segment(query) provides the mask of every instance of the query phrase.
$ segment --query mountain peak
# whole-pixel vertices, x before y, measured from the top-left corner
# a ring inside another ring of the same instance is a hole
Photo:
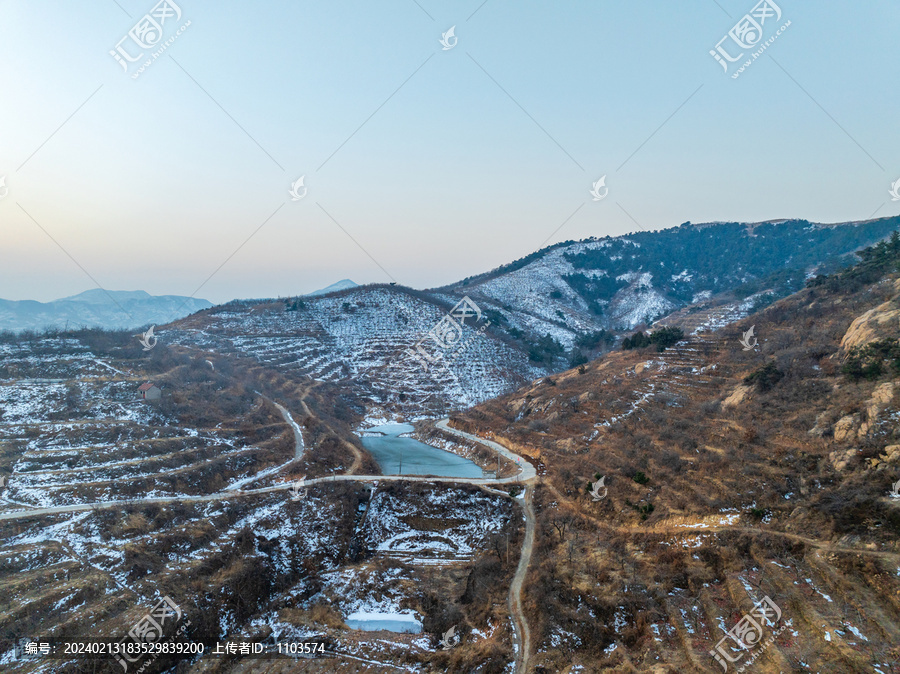
[[[358,284],[349,279],[343,279],[326,287],[306,294],[305,296],[308,297],[317,296],[352,288],[358,287]]]
[[[61,298],[57,301],[83,302],[93,304],[106,304],[111,302],[111,298],[117,301],[126,300],[145,300],[153,297],[147,292],[142,290],[130,291],[124,291],[106,290],[99,288],[94,288],[72,296]]]

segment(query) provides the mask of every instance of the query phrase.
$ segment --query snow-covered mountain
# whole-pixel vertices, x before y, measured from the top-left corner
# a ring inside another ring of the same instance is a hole
[[[76,295],[45,303],[30,300],[16,301],[0,299],[0,330],[10,330],[16,332],[27,329],[99,327],[106,329],[133,329],[152,324],[164,324],[213,305],[208,300],[173,295],[153,296],[144,291],[107,291],[97,288]]]
[[[427,335],[445,319],[454,305],[400,286],[370,285],[345,290],[335,294],[276,302],[235,301],[189,317],[157,331],[158,338],[163,344],[199,347],[211,352],[247,355],[263,364],[324,381],[353,381],[355,392],[369,398],[367,405],[377,418],[379,409],[400,412],[415,409],[442,413],[449,407],[469,406],[508,391],[548,373],[548,369],[531,362],[523,349],[494,330],[487,315],[465,317],[457,331],[443,336],[444,348]]]
[[[853,263],[852,252],[883,239],[900,226],[900,217],[826,226],[798,220],[749,224],[745,223],[686,224],[663,230],[556,244],[494,270],[430,292],[450,302],[467,295],[486,308],[495,311],[503,327],[514,337],[521,333],[531,343],[548,334],[569,350],[582,334],[594,330],[628,331],[651,323],[681,308],[713,299],[713,304],[743,305],[749,296],[763,296],[770,301],[800,289],[809,275]]]

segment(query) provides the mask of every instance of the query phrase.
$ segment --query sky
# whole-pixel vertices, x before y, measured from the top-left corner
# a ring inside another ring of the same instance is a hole
[[[89,0],[77,3],[41,0],[0,0],[0,298],[48,301],[95,287],[201,297],[212,301],[302,294],[347,277],[359,283],[394,282],[419,288],[437,287],[494,268],[555,242],[705,222],[801,218],[827,224],[900,214],[889,190],[900,177],[896,65],[900,60],[900,4],[891,0],[810,2],[723,0],[612,2],[455,1],[200,3],[195,0]]]

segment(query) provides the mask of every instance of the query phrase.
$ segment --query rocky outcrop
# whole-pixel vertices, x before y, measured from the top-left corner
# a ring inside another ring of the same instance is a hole
[[[833,434],[835,441],[851,441],[857,438],[862,439],[871,433],[875,428],[881,414],[889,407],[893,400],[895,389],[895,383],[887,382],[880,385],[874,390],[872,395],[866,402],[865,414],[856,413],[844,416],[835,423]],[[817,418],[817,425],[809,434],[821,436],[825,433],[824,428],[819,433],[819,418]]]
[[[825,411],[817,415],[814,427],[808,431],[808,435],[821,438],[832,433],[832,429],[830,423],[828,422],[829,412]]]
[[[893,399],[894,393],[894,384],[890,381],[877,387],[873,393],[872,397],[867,401],[867,415],[866,420],[861,424],[857,435],[861,438],[868,434],[873,428],[878,419],[879,415],[886,409]]]
[[[853,347],[862,346],[872,341],[897,336],[898,329],[900,329],[900,279],[893,281],[893,287],[897,294],[889,300],[857,317],[851,324],[841,341],[841,355],[846,355]]]
[[[895,466],[900,463],[900,445],[889,445],[884,448],[884,453],[880,456],[868,459],[867,463],[869,467],[878,470],[884,470],[888,468],[895,470]]]
[[[858,449],[854,448],[847,450],[839,450],[829,453],[829,459],[832,463],[836,471],[844,471],[854,459],[858,453]]]
[[[835,424],[834,431],[834,439],[837,441],[843,441],[855,437],[860,419],[860,414],[852,414],[843,417]]]

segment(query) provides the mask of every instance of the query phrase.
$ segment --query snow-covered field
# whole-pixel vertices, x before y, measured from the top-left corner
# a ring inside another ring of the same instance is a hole
[[[455,489],[444,488],[424,491],[428,498],[423,502],[421,494],[414,497],[406,492],[388,488],[375,490],[366,516],[364,541],[367,547],[381,553],[413,560],[470,559],[476,550],[486,547],[485,541],[491,533],[505,528],[511,520],[512,510],[508,500],[480,492],[467,492]]]

